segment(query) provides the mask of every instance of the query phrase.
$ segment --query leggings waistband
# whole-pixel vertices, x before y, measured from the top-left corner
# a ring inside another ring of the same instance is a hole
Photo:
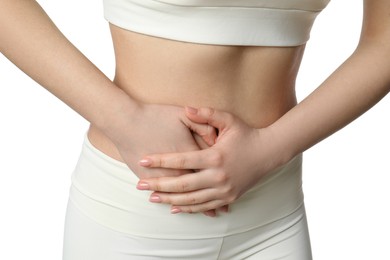
[[[215,218],[206,217],[202,214],[170,214],[170,205],[152,203],[148,202],[150,192],[140,191],[136,189],[138,178],[125,164],[115,160],[95,148],[86,137],[79,160],[72,176],[72,183],[70,193],[70,199],[82,212],[95,221],[105,226],[117,231],[134,235],[153,238],[190,239],[220,237],[247,231],[281,219],[295,212],[303,203],[303,198],[301,177],[302,165],[302,158],[300,154],[285,165],[270,173],[257,185],[241,197],[229,207],[229,213],[223,213]]]

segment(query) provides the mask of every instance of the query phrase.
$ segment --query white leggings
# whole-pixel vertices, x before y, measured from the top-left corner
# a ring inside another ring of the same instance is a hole
[[[264,179],[262,183],[255,187],[230,206],[230,211],[215,218],[207,217],[201,214],[170,214],[168,205],[148,203],[149,194],[135,189],[137,178],[125,165],[105,155],[92,146],[86,139],[78,164],[73,174],[66,219],[63,254],[63,260],[124,260],[179,259],[220,260],[250,259],[269,260],[273,259],[296,260],[312,260],[311,251],[301,187],[301,157],[296,158]]]

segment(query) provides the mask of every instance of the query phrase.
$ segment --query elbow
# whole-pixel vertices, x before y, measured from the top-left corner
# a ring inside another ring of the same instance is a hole
[[[367,73],[374,73],[378,85],[386,96],[390,91],[390,39],[383,39],[379,37],[375,38],[362,38],[352,56],[360,60],[364,67]]]

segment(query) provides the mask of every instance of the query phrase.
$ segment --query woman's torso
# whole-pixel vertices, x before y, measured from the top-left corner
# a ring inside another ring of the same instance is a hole
[[[189,43],[149,36],[125,30],[110,24],[115,52],[116,66],[115,84],[133,98],[142,102],[183,106],[204,107],[211,107],[230,112],[242,119],[251,126],[259,128],[267,126],[279,118],[296,104],[295,89],[295,80],[304,49],[304,45],[293,47],[226,46]],[[89,139],[98,149],[117,160],[121,160],[120,156],[113,143],[97,129],[91,125],[89,133]]]

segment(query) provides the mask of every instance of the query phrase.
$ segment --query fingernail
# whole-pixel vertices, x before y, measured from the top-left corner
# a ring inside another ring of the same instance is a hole
[[[215,211],[213,212],[205,212],[204,214],[209,217],[216,217],[216,215]]]
[[[144,182],[138,182],[137,187],[137,189],[142,190],[148,190],[149,188],[149,184]]]
[[[187,106],[186,109],[188,113],[193,114],[197,114],[198,110],[198,109],[191,107]]]
[[[224,207],[223,207],[219,210],[224,213],[228,213],[229,212],[228,208]]]
[[[171,210],[171,214],[176,214],[181,212],[182,211],[178,208],[172,208]]]
[[[151,202],[160,203],[162,201],[160,197],[157,195],[152,195],[149,200]]]
[[[141,166],[147,166],[145,167],[150,166],[151,166],[152,162],[150,158],[147,158],[140,160],[139,163]]]

